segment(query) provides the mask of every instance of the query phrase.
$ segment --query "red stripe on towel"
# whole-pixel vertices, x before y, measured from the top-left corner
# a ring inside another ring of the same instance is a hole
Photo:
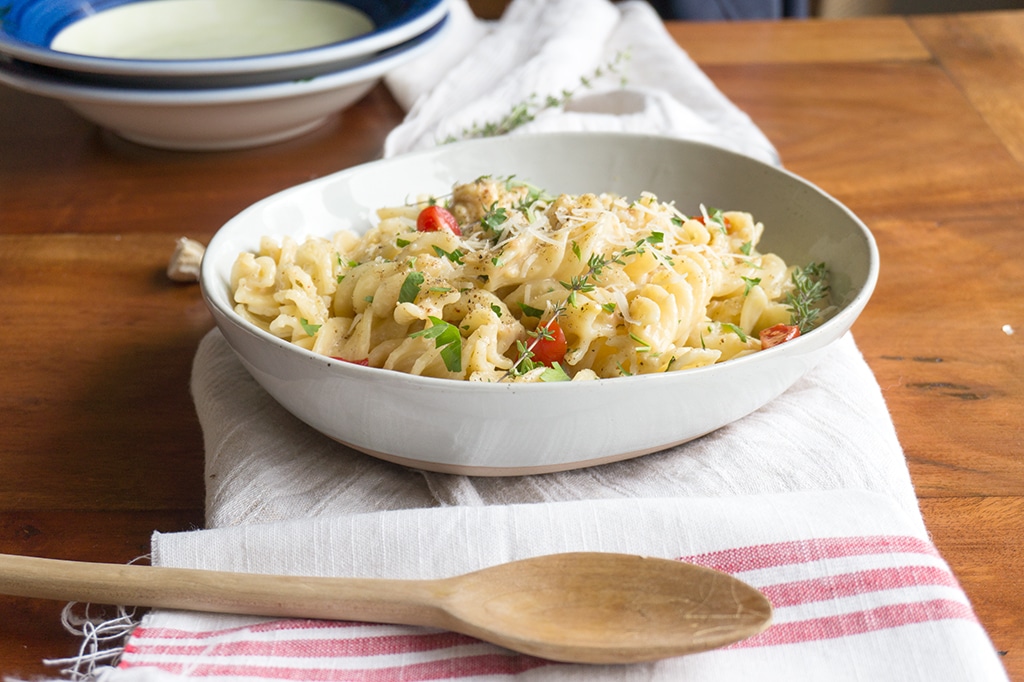
[[[922,554],[938,557],[938,552],[931,544],[918,538],[907,536],[867,536],[857,537],[823,538],[750,546],[700,554],[680,558],[680,560],[717,569],[732,574],[747,571],[817,561],[825,559],[870,555],[899,553]]]
[[[901,566],[893,568],[872,569],[811,579],[765,586],[758,588],[776,608],[841,598],[860,594],[928,585],[960,589],[955,577],[947,570],[931,566]]]
[[[968,605],[950,600],[938,599],[929,601],[888,605],[873,609],[795,622],[775,624],[760,634],[733,645],[728,648],[740,648],[794,644],[831,639],[925,622],[959,619],[977,622],[976,616]]]

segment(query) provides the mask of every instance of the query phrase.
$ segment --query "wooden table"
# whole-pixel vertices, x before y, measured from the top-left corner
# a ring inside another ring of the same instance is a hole
[[[959,577],[1013,678],[1024,680],[1024,304],[1022,296],[1024,233],[1024,18],[1024,12],[778,23],[672,24],[669,29],[723,91],[755,120],[780,150],[785,164],[841,199],[864,219],[877,235],[883,264],[878,290],[854,331],[890,407],[933,538]],[[195,343],[213,325],[196,286],[168,282],[163,272],[178,236],[206,240],[228,217],[269,193],[378,156],[383,137],[403,114],[382,87],[325,127],[301,139],[260,149],[227,153],[174,153],[143,148],[113,138],[51,101],[0,88],[0,351],[4,366],[0,395],[0,552],[124,563],[147,552],[150,532],[191,529],[203,525],[203,443],[187,387]],[[58,603],[0,597],[0,673],[24,676],[56,672],[40,659],[71,655],[78,641],[61,630]]]

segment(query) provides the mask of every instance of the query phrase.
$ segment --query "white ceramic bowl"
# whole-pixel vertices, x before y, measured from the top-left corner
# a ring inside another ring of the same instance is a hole
[[[508,137],[454,144],[345,170],[269,197],[227,222],[209,243],[201,270],[201,288],[217,324],[252,376],[288,410],[319,431],[358,450],[390,461],[434,471],[480,475],[514,475],[571,469],[638,456],[699,437],[747,415],[781,394],[820,359],[828,347],[848,330],[869,299],[878,276],[877,250],[869,230],[848,209],[803,179],[752,159],[699,143],[642,136],[579,133]],[[635,198],[644,189],[681,207],[705,205],[749,211],[767,227],[760,247],[796,264],[825,261],[831,269],[832,294],[840,310],[824,324],[797,339],[742,358],[699,369],[583,382],[529,384],[477,383],[422,377],[345,363],[309,352],[260,330],[234,314],[229,287],[229,272],[239,252],[256,249],[261,235],[326,236],[340,229],[365,230],[375,208],[403,203],[410,194],[448,192],[453,183],[487,174],[516,176],[555,192],[610,191]]]
[[[414,38],[438,23],[448,13],[445,0],[11,0],[4,5],[0,31],[0,55],[82,77],[108,77],[119,86],[139,82],[187,87],[251,84],[309,77],[343,68]]]
[[[21,63],[0,63],[0,83],[35,94],[60,100],[87,119],[128,139],[148,146],[185,150],[223,150],[257,146],[289,139],[318,127],[329,117],[359,100],[389,71],[422,54],[448,33],[446,19],[411,40],[383,52],[375,58],[337,72],[302,80],[229,88],[171,89],[147,89],[95,86],[53,74],[43,68]]]

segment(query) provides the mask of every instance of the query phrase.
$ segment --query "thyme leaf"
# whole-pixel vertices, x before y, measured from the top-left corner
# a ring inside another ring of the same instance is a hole
[[[825,263],[811,263],[804,267],[798,267],[794,269],[791,279],[793,290],[787,294],[785,302],[791,313],[791,324],[798,326],[802,334],[808,332],[820,323],[821,309],[818,304],[828,296],[830,290],[829,283],[829,272]]]

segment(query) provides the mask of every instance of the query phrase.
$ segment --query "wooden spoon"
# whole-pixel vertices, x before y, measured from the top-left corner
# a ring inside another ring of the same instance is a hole
[[[388,623],[435,627],[469,635],[526,654],[557,661],[581,663],[636,663],[703,651],[737,642],[763,630],[771,621],[772,606],[760,592],[722,572],[677,561],[611,553],[563,553],[516,561],[451,578],[430,580],[280,576],[159,567],[78,562],[0,554],[0,594],[62,600],[240,614]]]

